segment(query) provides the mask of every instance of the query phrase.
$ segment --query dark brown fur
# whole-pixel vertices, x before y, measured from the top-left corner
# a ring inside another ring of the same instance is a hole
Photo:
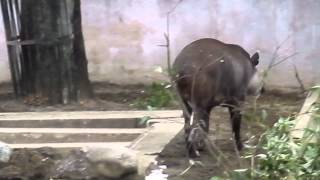
[[[258,59],[259,57],[257,53],[252,57],[240,46],[232,44],[226,44],[218,40],[206,38],[195,41],[185,47],[177,57],[173,65],[174,77],[179,93],[186,107],[188,112],[184,112],[185,116],[185,129],[187,137],[187,145],[190,153],[198,149],[194,144],[198,142],[191,142],[189,134],[192,128],[203,121],[202,127],[207,133],[209,129],[209,115],[212,108],[222,104],[228,104],[233,130],[238,149],[242,148],[240,133],[241,116],[239,108],[238,109],[240,102],[244,100],[248,90],[248,85],[252,76],[257,72],[255,67],[258,63]],[[190,114],[194,112],[194,123],[190,125],[190,118],[185,114]]]

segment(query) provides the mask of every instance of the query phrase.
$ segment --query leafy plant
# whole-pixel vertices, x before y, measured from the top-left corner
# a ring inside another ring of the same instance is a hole
[[[319,132],[310,129],[306,129],[306,131],[310,132],[307,138],[307,136],[298,142],[293,141],[290,136],[290,130],[293,126],[292,118],[288,118],[286,119],[280,119],[274,126],[271,130],[267,132],[265,137],[266,141],[263,143],[262,148],[265,152],[257,156],[256,156],[259,162],[257,168],[253,169],[252,176],[257,178],[270,179],[288,179],[289,177],[299,179],[317,179],[320,175],[320,147],[318,143],[309,143],[310,136],[319,138]]]
[[[150,116],[145,116],[139,119],[139,125],[146,125],[151,118]]]
[[[170,88],[171,88],[170,84],[166,83],[152,83],[152,85],[147,88],[145,92],[145,97],[142,97],[138,99],[137,100],[133,105],[138,108],[152,110],[164,107],[167,107],[171,105],[174,100],[174,96]]]
[[[250,167],[246,167],[243,169],[238,169],[228,173],[228,179],[236,180],[247,179],[283,180],[287,179],[308,180],[319,179],[320,175],[320,111],[319,104],[314,104],[314,123],[312,129],[307,128],[305,131],[307,135],[303,137],[300,141],[293,141],[290,135],[290,132],[294,124],[294,117],[280,118],[278,122],[270,129],[265,132],[260,139],[259,143],[253,151],[249,152],[244,158],[248,159],[252,162]],[[310,139],[314,139],[314,142],[310,142]],[[258,154],[256,152],[258,151],[262,151]]]

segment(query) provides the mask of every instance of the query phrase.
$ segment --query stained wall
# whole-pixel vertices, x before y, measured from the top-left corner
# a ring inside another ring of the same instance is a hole
[[[207,37],[216,38],[225,42],[239,44],[252,54],[257,51],[261,52],[259,69],[265,69],[275,55],[277,60],[292,56],[289,60],[274,67],[269,74],[267,81],[268,87],[279,88],[299,88],[295,75],[294,66],[295,65],[304,84],[310,86],[320,81],[320,42],[320,1],[316,0],[266,0],[262,1],[256,0],[183,0],[170,16],[171,56],[172,60],[184,46],[197,39]],[[109,81],[117,83],[148,83],[159,80],[165,80],[166,76],[154,70],[158,67],[166,68],[166,49],[160,45],[165,45],[164,32],[166,32],[167,12],[175,6],[179,0],[82,0],[82,10],[83,26],[90,78],[93,81]],[[0,68],[1,74],[0,79],[1,83],[10,79],[2,22],[0,28]]]

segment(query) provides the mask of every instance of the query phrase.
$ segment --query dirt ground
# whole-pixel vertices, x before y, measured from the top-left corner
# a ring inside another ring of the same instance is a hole
[[[114,84],[106,83],[95,83],[93,84],[95,95],[94,99],[66,105],[56,105],[52,106],[48,105],[34,105],[37,103],[29,103],[31,99],[16,99],[12,93],[12,87],[8,84],[4,84],[0,85],[0,112],[12,112],[35,111],[81,111],[92,110],[96,111],[117,110],[136,110],[137,108],[132,105],[138,97],[146,97],[145,90],[146,86],[142,85],[128,85],[122,86]],[[169,108],[174,108],[173,106]]]
[[[169,175],[169,180],[208,180],[214,176],[223,176],[225,168],[222,167],[221,163],[218,163],[216,159],[211,156],[206,152],[202,152],[200,158],[194,160],[201,162],[201,164],[197,164],[187,171],[182,176],[181,173],[188,168],[189,164],[185,151],[184,137],[181,131],[167,146],[165,149],[160,155],[158,159],[161,165],[165,165],[169,168],[163,172]],[[214,145],[220,148],[227,160],[229,165],[228,169],[240,169],[238,158],[233,143],[228,112],[226,108],[216,108],[211,113],[209,138]],[[261,112],[263,108],[267,113],[267,119],[262,123],[269,127],[273,125],[280,117],[286,117],[296,112],[298,112],[303,102],[303,98],[297,96],[293,94],[288,95],[278,94],[271,94],[267,93],[260,97],[257,103],[257,112]],[[241,132],[243,141],[247,140],[254,135],[258,135],[262,133],[264,128],[260,127],[257,123],[249,122],[244,117]],[[239,154],[243,154],[246,150],[245,149]]]
[[[62,111],[85,110],[135,110],[136,108],[132,106],[136,99],[142,96],[146,96],[143,92],[146,87],[142,85],[133,85],[121,86],[113,84],[103,83],[94,84],[96,97],[92,100],[68,105],[44,106],[38,106],[26,104],[24,99],[15,99],[12,93],[12,90],[9,85],[4,85],[0,86],[0,112],[36,111]],[[201,153],[201,157],[197,159],[202,165],[196,165],[182,175],[179,175],[190,165],[186,156],[183,133],[181,131],[165,148],[163,152],[159,154],[158,162],[169,167],[165,171],[169,176],[169,180],[206,180],[216,175],[223,175],[225,169],[205,151]],[[257,112],[265,111],[267,115],[267,119],[262,123],[270,127],[280,116],[287,116],[298,111],[303,103],[303,98],[293,94],[287,95],[269,92],[260,97],[257,103]],[[235,152],[232,139],[230,127],[229,117],[226,109],[222,108],[217,108],[212,112],[210,122],[211,124],[209,137],[211,141],[221,149],[231,165],[230,169],[239,167],[238,157]],[[251,122],[245,119],[242,125],[242,138],[244,141],[253,135],[257,135],[262,132],[262,128]],[[165,109],[177,109],[177,106],[165,107]],[[24,166],[22,162],[17,162],[16,165]]]

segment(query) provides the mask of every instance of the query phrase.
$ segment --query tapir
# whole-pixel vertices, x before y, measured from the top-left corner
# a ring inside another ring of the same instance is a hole
[[[195,156],[199,155],[199,150],[203,144],[203,139],[199,138],[198,131],[192,132],[197,127],[201,127],[203,132],[208,133],[209,129],[209,116],[212,109],[217,106],[223,106],[229,109],[232,128],[237,149],[241,150],[243,147],[240,134],[241,120],[241,113],[240,106],[245,99],[247,95],[258,95],[261,91],[263,87],[256,68],[259,62],[259,56],[258,51],[251,56],[241,46],[234,44],[228,44],[215,39],[207,38],[203,38],[195,41],[183,48],[174,61],[172,71],[174,81],[179,95],[185,108],[183,113],[185,121],[185,133],[187,149],[190,156]]]

